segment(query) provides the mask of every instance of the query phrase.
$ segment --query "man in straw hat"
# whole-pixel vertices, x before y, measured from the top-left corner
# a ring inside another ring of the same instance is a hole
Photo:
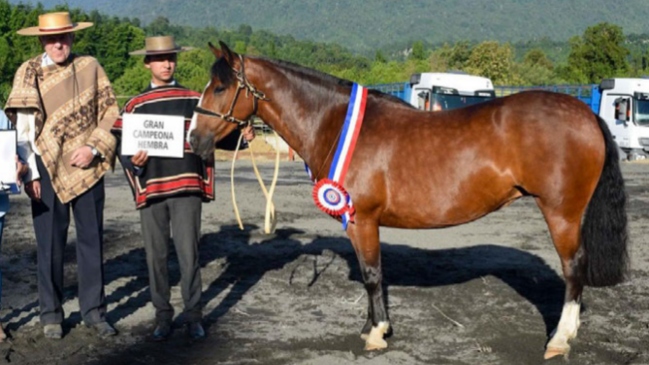
[[[170,241],[173,231],[173,241],[178,258],[181,276],[180,286],[184,305],[184,319],[187,325],[187,333],[193,340],[206,337],[202,324],[201,292],[202,288],[198,250],[200,234],[202,202],[208,202],[214,199],[214,161],[206,162],[192,152],[188,144],[184,143],[184,150],[181,158],[152,157],[145,151],[139,151],[132,156],[119,155],[128,181],[133,191],[136,207],[140,211],[142,235],[148,266],[151,299],[156,311],[156,323],[151,339],[158,341],[167,339],[171,335],[174,309],[170,303],[170,287],[167,268]],[[190,90],[178,84],[174,77],[178,54],[188,49],[179,47],[172,36],[146,37],[145,48],[129,54],[144,56],[144,65],[151,74],[150,84],[144,91],[127,102],[122,112],[124,118],[117,121],[113,130],[119,140],[124,122],[128,124],[125,114],[180,116],[184,121],[185,136],[200,97],[199,93]],[[231,149],[236,146],[239,132],[233,134],[217,147]],[[247,140],[252,140],[254,136],[253,128],[249,127],[242,131]],[[154,120],[153,116],[143,118]]]
[[[40,316],[46,338],[58,339],[62,338],[64,273],[64,251],[72,209],[76,226],[76,242],[78,277],[78,294],[81,316],[86,325],[95,329],[101,337],[116,335],[116,331],[105,319],[106,305],[105,301],[102,250],[103,241],[104,173],[110,169],[114,160],[116,141],[110,131],[119,114],[113,89],[103,69],[95,58],[71,54],[74,32],[90,27],[93,23],[73,23],[68,12],[41,14],[38,26],[21,29],[18,34],[38,37],[45,52],[21,64],[15,76],[12,91],[5,106],[7,114],[17,127],[20,155],[28,164],[25,189],[32,201],[32,213],[37,245],[38,281]]]

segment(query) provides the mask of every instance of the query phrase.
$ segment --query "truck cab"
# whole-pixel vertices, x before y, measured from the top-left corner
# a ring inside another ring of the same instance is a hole
[[[449,110],[466,106],[486,101],[495,98],[495,92],[491,80],[484,77],[470,75],[462,73],[419,73],[411,75],[410,84],[411,89],[409,103],[419,109],[431,111]]]
[[[627,156],[628,160],[649,159],[649,79],[635,78],[612,78],[602,80],[599,86],[601,97],[599,116],[605,120],[613,136],[619,147]]]
[[[483,102],[495,98],[495,93],[493,85],[490,79],[458,72],[449,72],[445,73],[421,73],[413,74],[408,82],[385,84],[369,85],[368,88],[378,90],[396,97],[419,109],[431,111],[448,110]]]

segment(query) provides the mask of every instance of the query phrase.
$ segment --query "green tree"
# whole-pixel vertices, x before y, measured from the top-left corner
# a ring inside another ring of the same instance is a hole
[[[532,48],[524,56],[522,62],[514,65],[514,75],[518,75],[518,83],[521,85],[529,85],[536,86],[560,83],[563,83],[556,77],[553,64],[542,50],[538,48]]]
[[[412,51],[410,55],[410,58],[416,60],[422,60],[426,58],[426,54],[423,43],[421,41],[413,42]]]
[[[490,78],[494,84],[507,85],[520,83],[517,76],[513,72],[514,61],[513,56],[513,51],[511,47],[508,43],[501,45],[497,42],[493,41],[487,41],[479,44],[473,48],[467,61],[465,71],[474,74]]]
[[[627,57],[629,50],[624,46],[625,38],[621,27],[607,23],[601,23],[594,26],[587,28],[582,37],[574,37],[569,40],[571,51],[568,57],[568,65],[561,71],[568,80],[581,83],[598,83],[604,78],[616,76],[626,76],[630,68],[627,62]]]

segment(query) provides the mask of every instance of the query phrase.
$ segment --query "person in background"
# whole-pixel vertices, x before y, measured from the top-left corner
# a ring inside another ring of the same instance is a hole
[[[103,213],[105,197],[103,175],[113,167],[116,141],[110,130],[119,115],[119,111],[111,84],[102,67],[95,58],[71,53],[76,32],[94,25],[86,22],[72,23],[69,12],[56,12],[39,15],[38,26],[20,29],[17,34],[38,37],[44,52],[22,64],[15,75],[12,90],[5,106],[6,114],[16,126],[18,137],[18,154],[29,165],[25,178],[25,191],[32,200],[32,214],[37,245],[38,287],[41,324],[46,338],[60,339],[63,335],[64,248],[66,244],[71,210],[75,218],[78,285],[78,297],[81,315],[86,326],[93,328],[100,337],[114,336],[117,332],[106,320],[103,265]]]
[[[133,191],[136,207],[140,213],[141,229],[148,268],[151,300],[155,309],[155,326],[151,339],[158,341],[167,339],[172,332],[174,309],[170,303],[170,288],[168,270],[169,245],[172,239],[178,258],[181,276],[180,286],[184,305],[184,318],[189,336],[194,339],[205,338],[205,332],[201,323],[202,317],[201,294],[202,288],[198,249],[200,234],[202,203],[214,200],[214,161],[206,162],[192,152],[190,146],[185,142],[183,158],[150,157],[144,150],[132,156],[119,155],[126,177]],[[188,49],[177,46],[173,36],[146,37],[144,49],[129,53],[144,56],[144,65],[151,75],[150,85],[141,93],[128,101],[122,111],[122,117],[126,113],[183,116],[186,134],[201,94],[181,86],[174,78],[179,53]],[[238,133],[234,133],[217,147],[231,149],[236,146]],[[120,141],[124,120],[119,118],[112,130]],[[253,127],[247,127],[242,132],[248,141],[254,138]],[[118,152],[123,147],[119,142]]]
[[[2,182],[0,182],[0,205],[0,247],[1,247],[6,213],[9,211],[9,200],[8,195],[4,189],[9,187],[2,185]],[[27,166],[16,156],[16,170],[17,174],[16,179],[17,184],[21,185],[22,177],[27,173]],[[4,112],[0,109],[0,131],[10,129],[9,121]],[[7,337],[0,323],[0,342],[4,342]],[[2,275],[0,270],[0,297],[1,299],[2,287]]]

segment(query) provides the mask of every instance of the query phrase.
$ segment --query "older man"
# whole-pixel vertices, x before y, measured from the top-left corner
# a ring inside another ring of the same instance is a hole
[[[109,131],[120,114],[112,87],[102,67],[95,58],[71,53],[75,32],[90,27],[93,23],[73,23],[68,12],[41,14],[38,26],[21,29],[17,34],[38,37],[45,52],[21,64],[15,76],[13,88],[5,107],[6,113],[15,124],[18,132],[19,154],[28,164],[25,189],[32,201],[32,213],[37,245],[38,282],[40,317],[46,338],[58,339],[62,338],[63,308],[64,248],[66,243],[71,210],[75,218],[79,305],[84,323],[95,330],[102,337],[115,335],[116,331],[105,319],[106,306],[104,288],[102,247],[103,243],[104,173],[110,169],[114,160],[116,140]]]

